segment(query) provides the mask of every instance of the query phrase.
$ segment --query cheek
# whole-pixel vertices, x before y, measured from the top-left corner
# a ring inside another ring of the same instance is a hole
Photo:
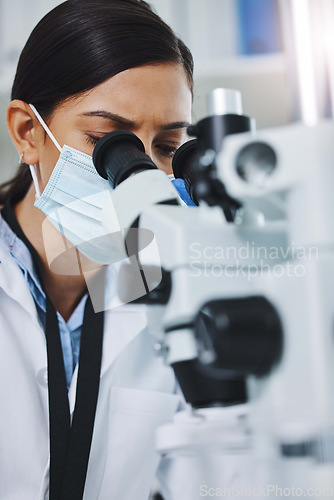
[[[52,148],[46,148],[40,156],[39,168],[39,172],[40,188],[42,192],[49,180],[55,166],[59,158],[59,151],[54,147]]]

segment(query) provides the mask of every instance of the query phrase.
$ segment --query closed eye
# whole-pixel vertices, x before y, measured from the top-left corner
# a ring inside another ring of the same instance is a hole
[[[94,136],[87,134],[86,140],[88,144],[93,144],[91,145],[95,146],[99,140],[103,137],[103,135],[99,137]]]
[[[157,149],[160,154],[167,157],[173,157],[175,154],[179,146],[177,145],[170,145],[164,144],[160,144],[156,146]]]

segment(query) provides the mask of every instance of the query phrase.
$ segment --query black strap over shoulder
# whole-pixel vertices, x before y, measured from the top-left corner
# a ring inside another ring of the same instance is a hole
[[[62,500],[80,500],[83,496],[93,431],[98,396],[102,353],[104,316],[103,312],[94,313],[92,302],[90,297],[88,297],[85,309],[80,352],[78,377],[75,408],[70,432],[67,455],[66,466],[64,471],[62,492],[59,498]]]
[[[57,315],[51,302],[47,297],[46,312],[46,324],[45,331],[47,346],[48,372],[49,408],[50,446],[50,472],[49,499],[52,500],[60,499],[60,493],[66,460],[70,431],[70,413],[64,364]]]
[[[98,395],[102,355],[104,312],[95,313],[92,302],[89,295],[86,303],[82,331],[75,407],[71,424],[66,378],[56,309],[46,294],[46,320],[45,330],[47,349],[50,441],[50,487],[49,496],[50,500],[81,500],[83,496],[93,432]],[[3,217],[13,231],[25,244],[29,250],[38,273],[41,284],[44,290],[42,275],[42,265],[38,254],[23,232],[8,201],[1,212]],[[104,286],[104,280],[99,278],[97,286]]]

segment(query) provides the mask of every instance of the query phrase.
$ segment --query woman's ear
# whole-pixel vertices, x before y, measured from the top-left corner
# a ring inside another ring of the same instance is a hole
[[[16,149],[23,158],[24,163],[32,165],[39,163],[39,149],[38,147],[43,137],[42,131],[38,121],[29,105],[21,100],[13,100],[9,105],[7,111],[7,124],[10,135]]]

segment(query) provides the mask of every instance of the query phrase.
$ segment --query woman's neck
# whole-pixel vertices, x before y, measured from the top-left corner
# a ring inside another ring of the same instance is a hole
[[[49,246],[44,244],[44,238],[46,237],[52,241],[52,247],[54,251],[57,244],[63,246],[63,238],[57,230],[46,219],[45,215],[38,209],[34,206],[35,196],[34,186],[32,184],[25,197],[14,207],[14,212],[22,230],[39,255],[42,265],[42,277],[45,290],[55,308],[67,322],[86,291],[86,281],[83,274],[74,275],[58,274],[51,271],[49,265],[47,255],[45,249]],[[68,254],[67,259],[77,257],[77,253],[73,252]],[[46,224],[47,230],[43,235],[42,223]],[[66,268],[72,267],[70,262],[67,262]],[[74,262],[74,268],[78,268],[78,263]]]

